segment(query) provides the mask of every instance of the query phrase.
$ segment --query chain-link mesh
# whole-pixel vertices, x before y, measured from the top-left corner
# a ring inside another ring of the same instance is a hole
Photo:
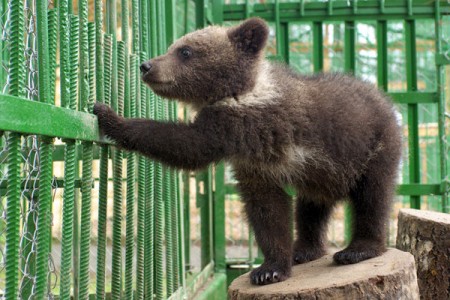
[[[19,299],[35,299],[36,263],[36,234],[38,214],[40,165],[39,139],[35,134],[22,137],[21,148],[21,198],[19,268]],[[25,85],[25,97],[34,101],[38,101],[38,83],[36,39],[36,0],[24,1],[25,33],[24,37],[25,49],[24,53],[26,78]],[[5,211],[6,201],[7,179],[8,174],[6,162],[8,151],[6,139],[3,135],[0,139],[0,254],[0,294],[4,294],[5,284],[5,267],[6,263],[4,255],[5,249],[5,240],[6,216]],[[10,4],[0,17],[2,34],[1,39],[1,61],[0,80],[2,93],[8,93],[9,57],[9,44]],[[57,274],[54,261],[50,253],[50,244],[49,246],[48,298],[53,298],[53,291],[57,283]],[[53,180],[53,200],[57,191],[57,181]],[[49,0],[49,5],[53,4]]]

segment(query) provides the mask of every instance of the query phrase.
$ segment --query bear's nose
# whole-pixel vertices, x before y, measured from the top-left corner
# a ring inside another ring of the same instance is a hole
[[[140,69],[143,74],[144,74],[151,70],[152,66],[150,62],[145,62],[141,64]]]

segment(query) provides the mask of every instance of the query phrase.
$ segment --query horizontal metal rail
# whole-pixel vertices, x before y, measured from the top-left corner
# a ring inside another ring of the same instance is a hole
[[[389,20],[419,19],[428,18],[434,18],[436,9],[434,1],[419,0],[419,1],[394,0],[390,1],[343,1],[311,2],[301,1],[294,3],[279,3],[279,22],[285,22],[300,21],[304,22],[321,21],[346,21]],[[265,3],[252,5],[252,10],[249,15],[261,17],[269,21],[275,21],[276,17],[276,5],[273,3]],[[245,4],[229,4],[223,6],[223,19],[227,21],[240,20],[244,19],[247,13]],[[440,9],[441,14],[450,14],[450,3],[441,0]]]

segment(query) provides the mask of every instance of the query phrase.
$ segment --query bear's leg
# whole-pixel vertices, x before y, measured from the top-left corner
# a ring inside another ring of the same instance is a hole
[[[353,264],[380,255],[386,251],[385,243],[389,209],[393,195],[395,179],[387,173],[386,176],[374,176],[374,173],[369,173],[361,178],[356,187],[350,194],[350,200],[354,209],[353,232],[353,237],[351,242],[347,248],[334,254],[334,261],[339,264]]]
[[[264,255],[265,260],[263,264],[251,272],[250,277],[252,284],[264,285],[285,280],[290,276],[292,261],[292,240],[290,232],[291,205],[289,197],[282,188],[275,186],[271,186],[261,183],[257,183],[253,182],[249,184],[239,184],[245,207],[247,217],[254,231],[257,243]]]
[[[326,237],[326,232],[328,220],[333,206],[320,203],[315,203],[312,201],[299,197],[297,201],[296,222],[298,237],[294,245],[293,262],[299,264],[308,262],[322,257],[326,252],[324,245],[324,241]]]

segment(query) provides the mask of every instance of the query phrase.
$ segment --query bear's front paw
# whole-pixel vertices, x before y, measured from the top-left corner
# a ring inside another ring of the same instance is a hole
[[[95,103],[93,110],[93,113],[97,116],[99,128],[101,133],[108,136],[113,139],[117,139],[117,134],[121,133],[120,132],[120,127],[122,120],[110,107],[104,104],[100,103]]]
[[[291,271],[291,266],[286,267],[282,267],[275,263],[263,263],[261,266],[253,270],[250,274],[250,279],[252,284],[257,285],[264,285],[283,281],[287,279],[290,275]]]

